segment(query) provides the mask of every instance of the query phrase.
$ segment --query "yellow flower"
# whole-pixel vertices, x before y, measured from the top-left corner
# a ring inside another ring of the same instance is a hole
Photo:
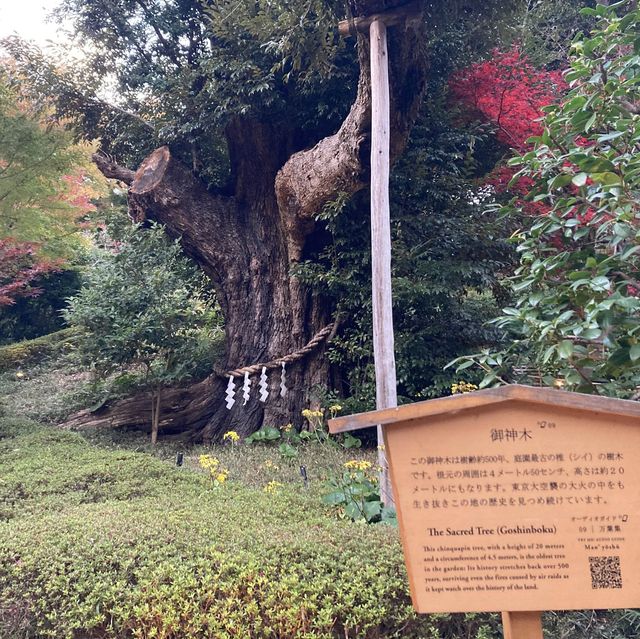
[[[342,406],[338,404],[336,404],[329,407],[329,410],[332,415],[334,415],[341,411],[342,411]]]
[[[362,460],[351,460],[344,463],[344,468],[351,469],[360,471],[364,471],[368,470],[372,467],[372,463],[368,461]]]
[[[264,487],[263,491],[269,494],[273,494],[277,492],[283,485],[282,483],[275,481],[271,481]]]
[[[463,382],[453,383],[451,386],[451,394],[461,394],[470,392],[478,390],[478,386],[474,384],[462,381]]]
[[[292,424],[290,423],[287,424],[281,427],[281,430],[284,432],[290,432],[292,429]]]
[[[266,460],[264,464],[264,468],[270,470],[278,470],[279,466],[275,464],[272,460]]]
[[[209,455],[199,455],[199,461],[200,465],[203,469],[208,470],[212,473],[216,471],[219,465],[219,460],[216,458]]]
[[[227,431],[223,436],[223,440],[227,440],[231,441],[232,444],[238,441],[239,441],[240,437],[237,432],[233,431]]]
[[[200,465],[204,470],[208,471],[209,478],[214,483],[214,487],[218,487],[224,483],[227,479],[230,471],[218,467],[221,465],[218,459],[209,455],[199,455],[199,461]]]
[[[22,371],[21,371],[19,371],[15,373],[15,376],[20,379],[26,376],[25,375]]]

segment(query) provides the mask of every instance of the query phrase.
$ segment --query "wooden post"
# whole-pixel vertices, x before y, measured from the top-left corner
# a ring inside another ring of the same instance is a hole
[[[504,639],[543,639],[541,612],[533,611],[526,611],[524,612],[503,612],[502,615]]]
[[[370,44],[372,107],[371,194],[372,280],[374,354],[376,385],[376,403],[378,409],[397,407],[397,398],[391,287],[391,246],[389,204],[390,138],[390,109],[387,40],[386,30],[388,26],[404,24],[421,19],[422,13],[420,0],[413,1],[381,13],[342,21],[337,25],[340,35],[346,36],[369,32]],[[393,496],[384,444],[382,427],[378,424],[377,431],[381,501],[388,506],[394,506]]]
[[[395,367],[391,277],[391,246],[389,196],[389,182],[390,108],[386,24],[380,19],[375,19],[369,24],[372,106],[371,192],[371,228],[373,336],[376,386],[376,404],[378,410],[397,406],[396,371]],[[380,490],[382,502],[386,505],[394,505],[382,430],[382,426],[378,425],[378,463],[380,467]]]

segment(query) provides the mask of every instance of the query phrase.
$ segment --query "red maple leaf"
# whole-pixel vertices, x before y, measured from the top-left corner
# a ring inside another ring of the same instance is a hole
[[[37,246],[32,243],[14,241],[12,238],[1,238],[0,243],[0,307],[12,305],[19,297],[35,297],[43,291],[36,284],[37,280],[44,275],[61,270],[62,260],[49,260],[37,256]]]

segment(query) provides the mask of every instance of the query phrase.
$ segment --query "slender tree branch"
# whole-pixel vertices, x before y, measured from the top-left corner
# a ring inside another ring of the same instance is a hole
[[[124,117],[135,121],[151,132],[155,132],[155,127],[150,123],[138,115],[111,103],[92,97],[82,96],[87,103],[107,111],[111,111]]]
[[[104,8],[107,14],[108,14],[116,28],[116,33],[120,38],[124,34],[126,34],[127,41],[133,46],[149,65],[154,66],[152,58],[144,49],[134,34],[132,34],[128,24],[126,21],[121,20],[119,15],[111,10],[110,9],[107,3],[105,3]]]
[[[166,55],[178,68],[182,68],[182,64],[176,54],[173,48],[167,40],[154,19],[154,15],[144,0],[136,0],[136,2],[142,9],[144,14],[159,40]]]

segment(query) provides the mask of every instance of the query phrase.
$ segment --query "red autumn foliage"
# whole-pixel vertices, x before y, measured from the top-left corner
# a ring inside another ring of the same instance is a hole
[[[527,148],[526,141],[532,136],[539,135],[542,131],[541,119],[543,107],[555,101],[568,88],[559,71],[536,70],[518,47],[514,46],[507,52],[493,51],[492,59],[477,63],[455,74],[451,79],[450,88],[452,96],[467,108],[469,114],[496,126],[496,135],[499,141],[522,152]]]
[[[42,291],[35,284],[38,278],[50,273],[60,271],[61,261],[41,259],[37,257],[37,248],[36,244],[15,241],[11,238],[2,238],[0,242],[0,307],[13,305],[18,297],[35,297]]]
[[[542,133],[543,107],[559,100],[569,88],[561,73],[535,69],[516,46],[507,52],[494,51],[491,60],[475,64],[453,76],[450,86],[451,93],[465,108],[469,116],[491,124],[495,127],[497,140],[523,154],[531,148],[527,140]],[[507,193],[516,199],[517,206],[528,215],[535,216],[546,215],[550,210],[547,203],[530,201],[526,198],[536,181],[528,176],[520,176],[514,180],[516,169],[499,164],[484,181],[498,194]],[[576,209],[565,212],[565,217],[576,217],[581,225],[591,223],[596,211],[590,209],[582,213]],[[559,250],[564,247],[564,238],[559,234],[550,242]],[[592,143],[582,137],[577,137],[576,142],[579,146],[587,147]]]
[[[493,51],[492,59],[477,63],[455,74],[450,83],[451,94],[464,108],[468,116],[495,126],[497,140],[521,153],[525,152],[530,148],[526,140],[542,133],[543,107],[556,101],[569,88],[560,72],[535,69],[518,47],[514,46],[507,52]],[[509,193],[515,196],[520,207],[529,215],[545,215],[549,209],[544,203],[527,201],[526,197],[535,182],[531,177],[522,176],[514,181],[515,169],[499,164],[485,181],[498,194]]]
[[[76,210],[82,214],[86,214],[90,212],[94,212],[96,208],[91,199],[94,195],[91,189],[87,187],[86,180],[86,176],[82,173],[75,173],[77,174],[63,176],[62,179],[67,185],[67,191],[63,199]]]
[[[0,238],[0,307],[12,305],[19,298],[38,296],[43,291],[36,283],[42,276],[61,271],[66,261],[65,259],[51,259],[41,256],[41,243],[20,241],[11,237]],[[91,199],[96,195],[95,190],[81,171],[71,175],[65,175],[60,178],[65,184],[64,190],[52,199],[64,204],[57,212],[57,217],[67,217],[78,230],[94,228],[94,223],[82,220],[86,215],[97,210]]]

